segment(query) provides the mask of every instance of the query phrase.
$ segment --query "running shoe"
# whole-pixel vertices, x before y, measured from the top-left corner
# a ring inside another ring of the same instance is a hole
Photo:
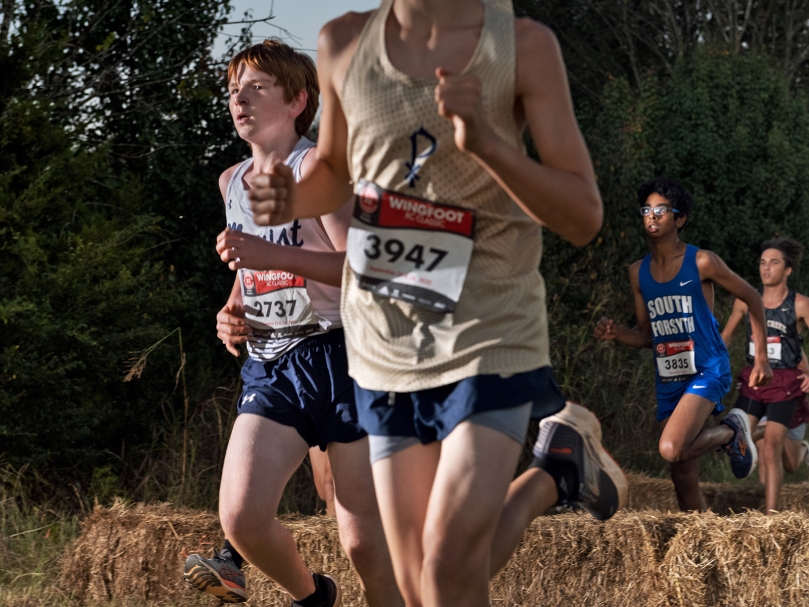
[[[341,589],[339,585],[334,579],[329,576],[324,574],[312,573],[316,588],[316,592],[320,592],[321,596],[325,597],[325,601],[319,604],[318,607],[340,607],[341,601]],[[294,600],[291,603],[293,607],[299,607],[301,603]]]
[[[184,569],[184,576],[190,585],[198,590],[212,595],[227,603],[236,603],[245,602],[247,598],[245,579],[243,572],[236,566],[228,549],[216,552],[212,559],[206,559],[197,554],[192,554],[187,557]]]
[[[601,429],[599,421],[591,411],[575,403],[568,402],[561,412],[541,420],[539,435],[533,450],[537,462],[545,471],[557,466],[569,465],[575,469],[578,486],[564,488],[569,496],[568,505],[582,508],[598,520],[607,520],[620,508],[626,506],[628,490],[626,476],[601,443]]]
[[[733,430],[734,436],[731,441],[721,447],[720,451],[727,453],[730,459],[732,471],[737,478],[746,478],[757,464],[758,457],[756,448],[752,439],[748,416],[745,412],[739,409],[733,409],[720,423],[728,426]]]

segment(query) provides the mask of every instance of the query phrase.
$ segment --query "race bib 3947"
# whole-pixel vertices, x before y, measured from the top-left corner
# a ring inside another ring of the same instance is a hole
[[[424,200],[385,190],[376,185],[360,180],[353,218],[348,234],[346,255],[350,266],[356,275],[361,288],[383,297],[391,297],[439,312],[452,312],[460,297],[468,270],[474,243],[475,213],[471,210]]]

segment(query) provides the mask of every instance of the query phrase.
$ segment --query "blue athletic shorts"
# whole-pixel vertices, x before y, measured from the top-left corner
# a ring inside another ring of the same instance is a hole
[[[682,383],[681,389],[674,393],[666,394],[664,398],[658,391],[657,400],[657,410],[656,417],[657,421],[662,421],[670,417],[683,395],[689,393],[703,397],[716,404],[711,415],[717,415],[725,409],[721,401],[729,391],[731,382],[731,373],[729,372],[716,374],[708,371],[701,372],[689,380]]]
[[[290,351],[273,361],[262,361],[249,358],[241,370],[244,387],[238,407],[238,414],[255,414],[284,425],[294,427],[309,446],[319,446],[323,451],[330,442],[349,443],[364,437],[364,433],[358,423],[353,384],[348,372],[343,329],[335,329],[327,333],[307,338]]]
[[[532,419],[541,419],[556,413],[565,407],[565,401],[550,367],[544,367],[504,378],[499,375],[478,375],[445,386],[407,393],[393,393],[363,389],[355,383],[356,398],[360,423],[368,434],[378,436],[416,437],[424,444],[445,439],[457,425],[476,413],[501,409],[509,409],[528,403],[532,404]]]

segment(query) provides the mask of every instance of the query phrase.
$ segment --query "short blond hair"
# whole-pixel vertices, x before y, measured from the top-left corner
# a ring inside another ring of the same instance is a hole
[[[308,55],[296,51],[291,47],[277,39],[272,38],[241,51],[230,60],[227,73],[228,83],[234,78],[239,67],[243,63],[254,69],[276,77],[276,85],[283,88],[285,102],[290,104],[301,90],[305,90],[307,94],[306,106],[294,123],[298,136],[306,136],[315,117],[319,104],[319,88],[315,64]]]

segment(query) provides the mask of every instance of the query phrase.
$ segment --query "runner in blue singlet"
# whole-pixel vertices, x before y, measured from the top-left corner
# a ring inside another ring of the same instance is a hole
[[[687,393],[697,394],[715,403],[714,415],[722,411],[721,400],[729,389],[731,377],[728,353],[721,338],[717,322],[705,297],[696,259],[699,248],[687,244],[680,269],[674,278],[666,282],[657,282],[650,271],[651,253],[641,261],[638,276],[640,288],[650,321],[656,370],[657,420],[662,421],[670,417],[682,396]]]
[[[635,301],[637,326],[630,328],[615,325],[607,316],[600,319],[593,334],[596,338],[617,341],[635,347],[653,347],[655,363],[657,396],[657,418],[661,425],[659,452],[671,465],[671,473],[681,510],[704,510],[706,505],[699,489],[698,456],[719,448],[729,454],[734,474],[741,479],[749,475],[757,457],[746,414],[733,410],[716,427],[705,428],[706,419],[723,411],[721,400],[729,389],[731,379],[729,357],[713,314],[714,282],[746,303],[749,309],[754,343],[761,354],[755,359],[749,382],[751,387],[767,384],[773,376],[766,357],[766,333],[762,300],[757,291],[735,273],[716,255],[680,241],[679,232],[687,222],[693,203],[691,196],[682,186],[667,178],[658,178],[642,184],[637,193],[645,230],[650,242],[651,254],[629,267],[629,278]]]

